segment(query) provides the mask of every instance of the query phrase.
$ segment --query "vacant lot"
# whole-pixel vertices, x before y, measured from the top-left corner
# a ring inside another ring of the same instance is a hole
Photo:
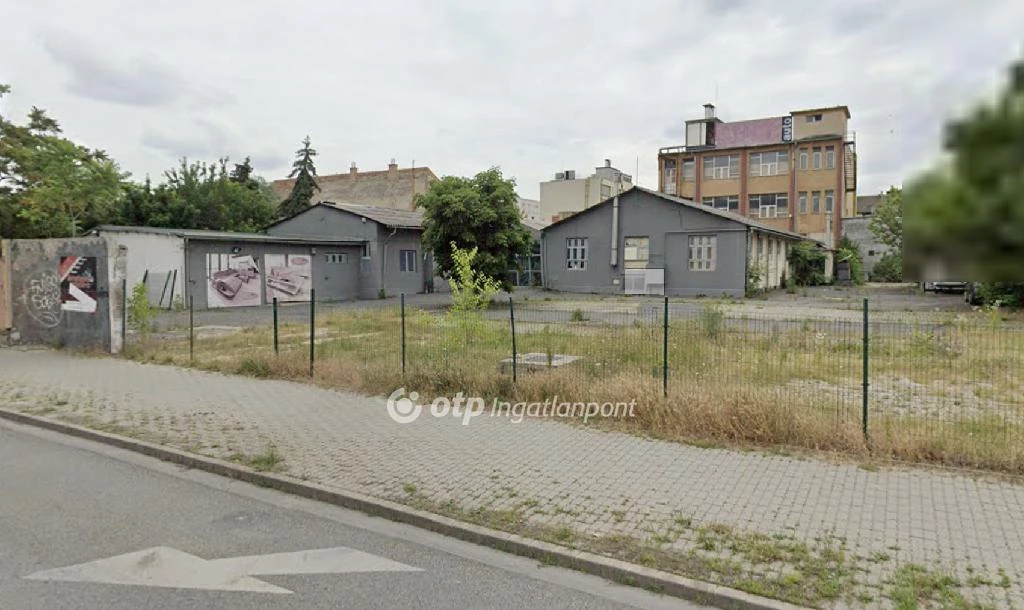
[[[314,383],[384,395],[399,387],[414,389],[425,398],[456,394],[520,401],[637,401],[636,417],[599,423],[646,435],[689,441],[792,447],[958,465],[1024,473],[1024,384],[1018,375],[1024,364],[1024,332],[1017,323],[960,307],[958,297],[867,290],[873,302],[888,302],[892,307],[872,314],[867,351],[867,421],[864,417],[864,334],[860,310],[821,307],[831,292],[739,302],[715,300],[671,301],[667,328],[661,303],[657,299],[583,298],[539,292],[516,295],[515,353],[562,354],[580,358],[568,366],[516,374],[500,364],[513,353],[512,323],[507,307],[493,308],[481,316],[407,307],[404,322],[395,303],[336,310],[317,316]],[[281,328],[277,355],[270,325],[198,334],[191,363],[198,367],[249,375],[309,379],[309,323],[287,323]],[[179,332],[134,342],[133,357],[177,364],[190,364],[188,337]],[[920,309],[904,311],[915,303],[948,303],[952,311]],[[855,303],[863,289],[849,290]]]

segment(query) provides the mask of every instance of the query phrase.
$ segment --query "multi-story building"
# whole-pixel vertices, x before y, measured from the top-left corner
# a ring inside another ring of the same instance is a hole
[[[850,113],[846,106],[792,111],[785,116],[730,122],[717,118],[713,104],[706,104],[704,118],[685,121],[685,145],[659,149],[659,191],[756,219],[769,227],[801,234],[834,246],[841,238],[840,218],[855,215],[857,166],[854,137],[847,129]]]
[[[540,223],[540,202],[537,200],[520,197],[518,197],[517,203],[520,213],[520,215],[524,222]]]
[[[540,186],[540,221],[544,224],[548,224],[588,208],[632,187],[632,177],[613,167],[609,159],[605,159],[604,166],[596,168],[594,174],[586,178],[577,178],[574,169],[556,173],[554,180],[542,182]]]

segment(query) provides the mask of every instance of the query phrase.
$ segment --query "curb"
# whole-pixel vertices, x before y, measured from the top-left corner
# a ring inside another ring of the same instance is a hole
[[[386,500],[255,471],[243,466],[214,458],[187,453],[151,443],[0,407],[0,419],[45,429],[117,447],[190,468],[273,489],[308,499],[407,524],[453,538],[585,573],[623,584],[640,587],[697,603],[732,610],[804,610],[799,606],[688,578],[610,558],[467,523]]]

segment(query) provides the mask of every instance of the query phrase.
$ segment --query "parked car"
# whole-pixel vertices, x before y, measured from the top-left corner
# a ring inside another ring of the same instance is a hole
[[[937,292],[964,293],[967,288],[968,282],[956,281],[938,281],[936,282],[922,282],[921,289],[925,292]]]

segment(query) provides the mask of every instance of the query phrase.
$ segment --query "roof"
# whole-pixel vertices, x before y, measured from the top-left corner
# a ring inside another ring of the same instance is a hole
[[[424,216],[422,210],[405,210],[366,205],[325,201],[318,204],[352,213],[392,228],[422,229]]]
[[[856,196],[856,213],[860,215],[868,214],[872,214],[877,207],[883,202],[883,195],[878,195]]]
[[[218,241],[252,241],[277,243],[344,244],[358,244],[362,242],[349,240],[325,238],[283,237],[257,233],[232,232],[192,229],[183,229],[141,226],[99,225],[90,230],[89,234],[98,235],[104,233],[128,233],[162,235],[172,237]]]
[[[835,106],[807,109],[795,110],[790,113],[794,115],[799,115],[839,110],[844,111],[847,119],[851,118],[850,112],[848,107],[844,105],[839,105]]]
[[[621,197],[634,191],[643,193],[705,213],[713,215],[742,224],[760,231],[802,241],[810,241],[827,248],[828,246],[814,239],[792,232],[771,228],[741,215],[699,204],[690,200],[669,195],[637,186],[634,186],[618,195]],[[544,228],[546,230],[578,217],[606,204],[615,198],[611,197],[582,211],[557,221]]]
[[[357,201],[367,205],[410,210],[412,207],[415,194],[424,193],[429,183],[437,181],[438,177],[427,167],[410,168],[376,171],[360,171],[318,176],[316,180],[320,190],[313,195],[317,201]],[[271,182],[271,187],[278,199],[283,200],[289,195],[294,184],[294,179],[282,179]]]
[[[782,140],[782,125],[783,117],[766,118],[722,123],[715,128],[715,144],[714,149],[760,146],[787,143]]]

